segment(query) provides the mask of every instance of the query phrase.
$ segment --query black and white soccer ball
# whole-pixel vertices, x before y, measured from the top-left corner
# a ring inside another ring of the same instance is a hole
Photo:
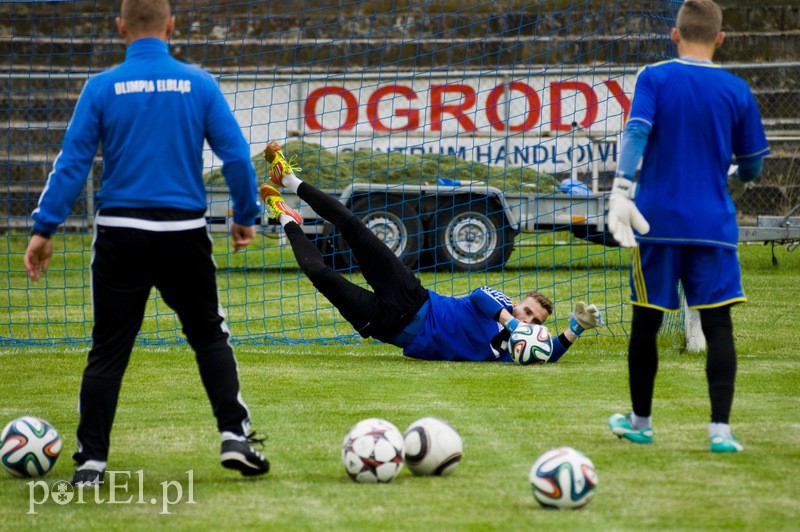
[[[461,436],[450,424],[443,420],[435,417],[426,417],[416,421],[410,425],[404,433],[405,455],[405,463],[414,475],[424,475],[445,476],[451,474],[459,464],[463,454],[463,444]]]
[[[509,341],[509,351],[514,362],[521,365],[540,364],[547,362],[553,354],[553,340],[547,328],[542,325],[534,324],[519,324],[511,334]]]
[[[385,420],[377,418],[370,418],[361,421],[352,427],[344,439],[342,449],[342,460],[346,471],[353,480],[359,483],[387,483],[392,481],[402,469],[404,460],[404,451],[403,436],[396,426]]]
[[[595,495],[598,479],[594,465],[588,457],[571,447],[559,447],[548,451],[539,457],[532,466],[529,477],[532,487],[534,496],[539,503],[546,508],[564,509],[576,509],[587,505]]]
[[[26,416],[14,420],[7,424],[0,435],[0,461],[5,469],[15,477],[24,478],[39,477],[44,475],[51,470],[60,454],[62,441],[56,429],[44,420],[36,417]]]

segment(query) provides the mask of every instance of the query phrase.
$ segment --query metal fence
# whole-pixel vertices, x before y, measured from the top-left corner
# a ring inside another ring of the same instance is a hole
[[[800,202],[800,63],[796,62],[781,63],[749,64],[729,64],[724,67],[749,83],[759,105],[772,152],[764,161],[763,174],[753,187],[737,201],[741,222],[749,223],[759,215],[784,215]]]

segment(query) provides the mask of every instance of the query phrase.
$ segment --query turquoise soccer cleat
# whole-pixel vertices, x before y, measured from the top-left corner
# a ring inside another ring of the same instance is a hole
[[[720,434],[716,434],[710,437],[710,451],[713,453],[734,453],[743,451],[743,447],[737,440],[733,434],[729,439]]]
[[[608,423],[612,433],[616,435],[620,438],[624,438],[632,442],[640,444],[649,444],[653,442],[653,429],[649,427],[639,430],[634,429],[630,421],[629,416],[625,416],[621,414],[614,414],[609,419]]]

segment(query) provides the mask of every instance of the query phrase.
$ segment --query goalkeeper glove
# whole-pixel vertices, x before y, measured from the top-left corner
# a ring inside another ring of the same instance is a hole
[[[744,182],[739,179],[738,170],[738,165],[731,165],[728,173],[727,184],[727,188],[732,200],[736,201],[752,186],[753,182]]]
[[[625,177],[619,176],[614,179],[609,200],[608,227],[614,238],[622,247],[637,247],[633,229],[637,230],[641,234],[645,234],[650,231],[650,226],[631,199],[633,195],[633,182]]]
[[[577,336],[586,330],[595,328],[603,325],[601,313],[594,304],[588,305],[582,301],[580,301],[575,304],[574,310],[569,317],[569,326],[571,331]]]

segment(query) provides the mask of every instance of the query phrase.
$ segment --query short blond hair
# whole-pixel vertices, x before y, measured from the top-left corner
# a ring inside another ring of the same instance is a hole
[[[169,0],[123,0],[120,9],[120,17],[125,20],[127,28],[133,33],[156,32],[161,30],[166,22],[171,17],[171,8]]]
[[[527,298],[531,298],[538,302],[542,307],[542,308],[548,312],[548,316],[553,314],[554,307],[552,301],[547,297],[539,292],[535,291],[531,291],[526,293],[522,300]]]
[[[722,30],[722,9],[712,0],[686,0],[678,12],[676,26],[682,39],[690,42],[705,43],[713,43]]]

